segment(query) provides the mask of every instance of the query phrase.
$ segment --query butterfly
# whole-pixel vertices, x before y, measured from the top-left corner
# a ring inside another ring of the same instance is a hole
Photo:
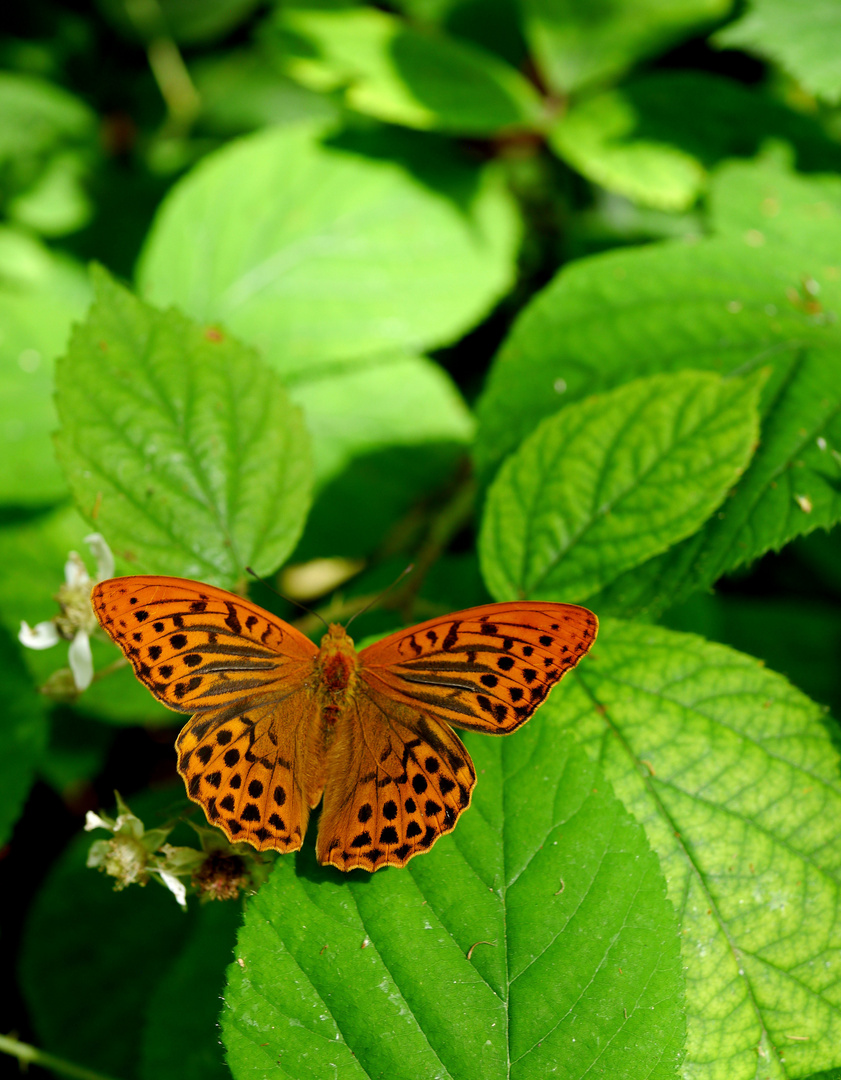
[[[193,714],[176,739],[178,766],[189,796],[232,841],[287,853],[301,848],[311,810],[324,800],[315,843],[318,861],[346,870],[401,866],[451,830],[470,803],[476,776],[472,760],[452,726],[495,735],[510,734],[528,720],[556,682],[584,656],[594,642],[599,622],[589,610],[575,605],[523,601],[483,605],[423,622],[356,651],[344,627],[331,623],[318,648],[298,630],[242,597],[199,582],[164,576],[129,576],[99,582],[92,590],[92,604],[102,626],[129,659],[138,678],[169,708]]]

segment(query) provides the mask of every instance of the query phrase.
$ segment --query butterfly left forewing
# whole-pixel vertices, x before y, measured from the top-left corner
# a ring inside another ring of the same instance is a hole
[[[372,686],[404,703],[417,705],[455,726],[490,734],[508,734],[527,721],[546,697],[550,689],[588,652],[596,637],[599,622],[593,612],[576,605],[524,601],[485,605],[431,620],[392,635],[364,649],[360,654],[362,678]]]
[[[317,654],[317,648],[301,633],[251,602],[223,590],[185,579],[145,575],[109,579],[93,586],[91,600],[102,627],[127,656],[138,678],[168,707],[183,712],[211,710],[270,688],[281,694],[301,683]]]
[[[310,808],[320,800],[323,766],[312,727],[314,711],[308,685],[319,650],[297,630],[236,594],[186,579],[140,575],[106,580],[92,589],[92,603],[102,626],[130,660],[139,679],[168,707],[193,714],[177,738],[178,766],[190,798],[203,807],[210,822],[221,827],[232,841],[246,841],[258,849],[295,850],[301,846]]]
[[[455,732],[432,716],[363,684],[336,726],[335,736],[327,756],[324,801],[317,837],[318,861],[346,870],[360,867],[372,872],[385,866],[403,866],[415,855],[429,850],[438,838],[453,829],[460,814],[469,806],[476,775],[470,756]]]

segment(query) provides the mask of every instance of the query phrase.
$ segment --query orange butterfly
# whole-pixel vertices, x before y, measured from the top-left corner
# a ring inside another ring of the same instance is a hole
[[[332,623],[318,648],[298,630],[240,596],[190,580],[160,576],[131,576],[103,581],[94,587],[91,600],[101,625],[130,660],[139,679],[168,707],[193,714],[177,738],[178,766],[190,797],[231,840],[285,852],[300,849],[310,812],[325,797],[315,846],[319,861],[346,870],[401,866],[451,830],[470,800],[476,774],[470,755],[450,725],[495,735],[508,734],[527,721],[555,683],[589,651],[597,632],[597,617],[581,606],[536,602],[488,604],[437,618],[391,635],[357,653],[344,628]]]

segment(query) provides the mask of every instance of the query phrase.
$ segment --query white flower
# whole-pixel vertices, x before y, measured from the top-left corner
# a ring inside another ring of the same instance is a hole
[[[62,640],[69,641],[69,663],[76,689],[79,693],[89,686],[93,678],[93,662],[89,638],[98,625],[90,600],[90,595],[93,585],[114,575],[114,558],[104,538],[97,532],[84,537],[96,561],[96,576],[91,578],[83,561],[75,551],[70,551],[65,567],[65,580],[55,597],[61,608],[61,613],[50,620],[38,623],[33,628],[23,620],[18,637],[22,644],[33,649],[48,649]]]

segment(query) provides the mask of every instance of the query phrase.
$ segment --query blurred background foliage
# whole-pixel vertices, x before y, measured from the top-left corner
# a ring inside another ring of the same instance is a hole
[[[478,567],[470,445],[480,421],[474,452],[480,498],[497,465],[568,390],[570,400],[656,369],[631,361],[615,380],[586,335],[611,306],[610,290],[588,275],[587,256],[653,245],[650,262],[634,262],[640,308],[649,281],[674,282],[677,326],[665,314],[616,334],[616,357],[680,350],[684,300],[712,294],[729,269],[735,281],[777,272],[770,252],[760,270],[718,248],[681,278],[676,263],[657,264],[657,242],[679,241],[688,251],[710,238],[738,237],[743,249],[779,242],[797,280],[799,251],[835,257],[841,208],[841,10],[835,0],[393,0],[374,4],[264,0],[40,0],[6,12],[0,37],[0,674],[7,745],[15,748],[1,764],[5,927],[0,938],[3,972],[14,972],[28,918],[24,991],[6,1028],[125,1077],[163,1076],[183,917],[167,895],[149,889],[118,909],[104,881],[81,869],[84,844],[72,839],[86,810],[111,804],[113,787],[151,811],[181,797],[174,780],[171,717],[123,669],[65,703],[36,692],[63,662],[55,652],[22,651],[15,640],[20,620],[49,619],[68,551],[82,549],[93,510],[82,480],[72,485],[82,520],[55,452],[54,363],[69,347],[71,325],[83,319],[93,298],[89,264],[96,261],[159,308],[174,305],[201,323],[222,324],[262,356],[301,409],[313,442],[314,501],[301,533],[271,546],[259,569],[306,603],[344,615],[387,585],[411,558],[420,566],[399,607],[385,605],[360,621],[360,636],[490,599]],[[752,553],[769,552],[728,570],[714,590],[690,589],[678,605],[605,593],[604,604],[744,650],[841,715],[841,564],[834,473],[808,527],[797,527]],[[505,406],[517,393],[517,367],[548,333],[579,359],[579,387],[558,373],[509,426]],[[766,302],[736,344],[720,331],[697,351],[743,350],[745,362],[774,348]],[[832,344],[810,277],[801,273],[794,303],[804,339]],[[93,1020],[81,1004],[109,975],[107,965],[131,963],[130,987]],[[274,250],[283,250],[285,285],[274,292],[263,280],[240,282]],[[104,947],[77,963],[106,924],[111,934],[135,943],[129,960]],[[235,918],[205,908],[188,916],[218,946],[211,921]],[[142,938],[147,904],[161,908],[152,950]],[[67,981],[40,978],[67,949]],[[115,659],[106,641],[93,641],[98,671]],[[257,601],[292,619],[296,612],[258,589]],[[190,1065],[197,1075],[221,1069],[217,1055]],[[72,935],[60,898],[74,895]],[[120,572],[131,572],[132,558],[116,551]],[[555,326],[541,322],[550,295]]]

